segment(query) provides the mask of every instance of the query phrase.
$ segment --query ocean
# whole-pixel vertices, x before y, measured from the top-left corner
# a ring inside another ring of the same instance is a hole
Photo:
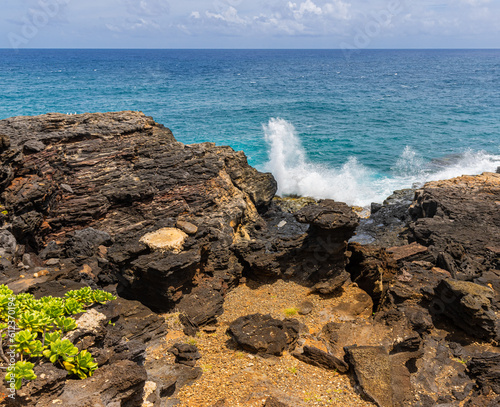
[[[213,142],[245,151],[251,165],[274,174],[279,184],[279,195],[294,194],[333,199],[361,206],[383,201],[393,190],[418,186],[427,181],[496,170],[500,163],[500,50],[360,50],[349,52],[338,50],[4,50],[0,51],[0,119],[21,115],[37,115],[49,112],[74,113],[132,110],[140,110],[171,129],[178,140],[184,143]]]

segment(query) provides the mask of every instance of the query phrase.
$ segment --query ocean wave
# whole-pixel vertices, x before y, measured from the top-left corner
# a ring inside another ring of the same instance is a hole
[[[388,176],[379,174],[360,163],[357,158],[351,157],[338,169],[316,163],[310,161],[294,127],[290,122],[279,118],[272,118],[263,127],[268,150],[268,160],[261,169],[271,172],[278,181],[278,195],[293,195],[310,196],[317,199],[328,198],[354,205],[366,207],[372,202],[381,202],[396,190],[420,186],[429,181],[453,178],[464,174],[473,175],[488,171],[494,172],[500,164],[500,155],[495,155],[480,151],[469,150],[460,154],[427,161],[407,145]]]

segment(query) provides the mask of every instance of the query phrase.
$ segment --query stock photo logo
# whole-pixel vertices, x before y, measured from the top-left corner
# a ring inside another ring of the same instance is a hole
[[[353,54],[361,52],[360,50],[369,48],[375,39],[384,33],[384,31],[388,31],[393,22],[402,16],[409,6],[409,0],[391,0],[386,3],[385,8],[371,11],[363,24],[355,29],[355,33],[351,40],[343,42],[340,45],[346,59],[349,59]]]
[[[33,38],[35,38],[39,33],[42,30],[58,17],[62,10],[69,4],[71,0],[38,0],[37,4],[34,8],[29,8],[26,13],[22,18],[20,22],[20,29],[17,31],[12,31],[8,33],[8,37],[9,43],[12,49],[17,50],[22,46],[27,46]]]

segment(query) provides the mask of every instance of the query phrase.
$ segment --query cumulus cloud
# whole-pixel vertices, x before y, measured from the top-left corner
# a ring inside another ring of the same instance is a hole
[[[184,23],[183,31],[185,32],[185,26],[189,24],[189,20],[198,27],[191,27],[190,33],[205,30],[211,30],[236,35],[244,30],[248,35],[257,34],[316,35],[339,29],[338,24],[331,24],[343,20],[348,20],[350,16],[350,4],[340,0],[305,0],[299,1],[281,0],[270,4],[257,15],[247,11],[243,13],[237,8],[242,3],[238,1],[230,1],[226,3],[217,2],[212,5],[215,9],[209,9],[201,13],[197,11],[190,12],[188,21]],[[228,30],[232,27],[233,31]]]
[[[238,16],[238,11],[234,7],[230,6],[221,13],[213,13],[209,11],[206,11],[205,14],[209,19],[213,19],[221,21],[226,23],[240,25],[247,25],[249,19],[243,19]]]
[[[310,0],[307,0],[299,5],[295,3],[289,2],[288,7],[292,10],[293,14],[296,19],[300,19],[306,14],[311,14],[320,15],[323,13],[322,9]]]
[[[334,1],[336,2],[326,4],[323,9],[325,13],[336,16],[337,18],[347,20],[351,18],[350,10],[351,8],[351,3],[346,3],[341,0]]]

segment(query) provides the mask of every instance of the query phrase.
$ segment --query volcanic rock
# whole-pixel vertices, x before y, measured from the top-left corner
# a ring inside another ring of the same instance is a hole
[[[228,333],[235,341],[240,346],[248,352],[255,353],[265,356],[281,356],[284,350],[293,349],[299,335],[300,329],[300,325],[298,321],[294,319],[277,320],[273,318],[269,315],[253,314],[241,317],[232,322],[228,329]]]

